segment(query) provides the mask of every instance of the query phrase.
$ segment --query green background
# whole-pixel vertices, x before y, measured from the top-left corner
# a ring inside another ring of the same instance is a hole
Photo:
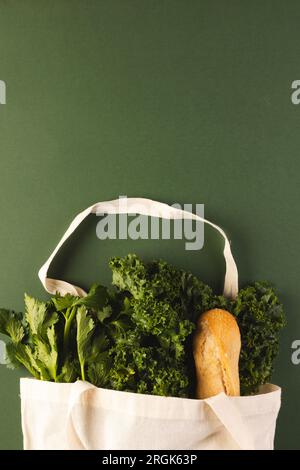
[[[1,258],[0,281],[0,306],[23,309],[23,291],[47,299],[38,281],[37,272],[76,213],[94,202],[115,198],[119,195],[149,197],[169,203],[204,203],[206,216],[224,227],[230,237],[239,268],[241,286],[252,280],[267,279],[276,284],[286,308],[289,325],[282,336],[281,350],[272,382],[282,385],[283,399],[276,437],[277,448],[299,448],[300,396],[300,368],[291,364],[291,342],[300,337],[299,290],[299,188],[300,108],[291,103],[291,82],[300,78],[300,41],[299,28],[300,6],[299,1],[257,0],[251,2],[212,0],[102,0],[0,0],[0,79],[7,83],[7,105],[0,105],[0,240]],[[205,231],[205,248],[200,252],[187,252],[180,241],[99,241],[95,233],[97,218],[91,217],[61,252],[51,274],[86,287],[93,281],[110,282],[107,261],[110,256],[135,251],[147,258],[162,257],[197,274],[220,291],[224,272],[221,238],[209,229]],[[2,364],[0,371],[0,449],[22,448],[19,399],[19,379],[21,372],[7,370]]]

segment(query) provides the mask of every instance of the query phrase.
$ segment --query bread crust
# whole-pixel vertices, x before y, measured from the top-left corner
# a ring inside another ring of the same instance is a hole
[[[220,309],[212,309],[200,315],[197,324],[197,329],[194,335],[193,342],[193,349],[196,371],[197,386],[196,387],[196,398],[203,399],[216,395],[223,392],[231,396],[240,396],[240,386],[238,365],[241,346],[241,340],[239,327],[234,316],[226,310]]]

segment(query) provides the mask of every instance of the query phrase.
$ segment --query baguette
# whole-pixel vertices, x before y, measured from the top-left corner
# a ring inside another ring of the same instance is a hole
[[[193,349],[196,371],[196,398],[201,399],[207,398],[223,392],[228,395],[233,396],[240,396],[240,391],[239,372],[238,365],[241,346],[241,340],[239,328],[234,316],[225,310],[219,309],[213,309],[202,314],[199,318],[197,324],[197,328],[193,340]]]

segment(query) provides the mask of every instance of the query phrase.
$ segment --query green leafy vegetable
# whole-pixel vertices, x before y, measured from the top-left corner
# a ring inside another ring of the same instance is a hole
[[[78,379],[87,380],[99,387],[165,396],[192,397],[194,389],[194,365],[192,353],[192,337],[196,322],[201,313],[212,308],[225,308],[236,316],[242,336],[242,347],[239,366],[242,394],[255,393],[259,386],[270,379],[275,358],[278,352],[279,333],[285,322],[283,308],[271,286],[266,283],[256,283],[241,290],[236,300],[229,300],[221,296],[216,296],[211,289],[192,274],[176,268],[163,261],[145,263],[133,254],[122,258],[113,258],[109,264],[112,271],[112,287],[108,288],[95,283],[85,297],[55,295],[47,302],[41,302],[25,294],[25,315],[0,308],[0,332],[9,337],[6,348],[9,367],[23,365],[35,378],[60,382],[72,382]]]
[[[56,336],[55,332],[54,325],[53,325],[47,329],[47,341],[35,337],[36,351],[36,357],[37,363],[41,372],[41,375],[48,376],[55,381],[57,377],[57,370],[58,352]]]
[[[240,373],[241,390],[242,394],[247,394],[256,392],[259,386],[269,381],[273,371],[273,364],[279,350],[279,332],[285,325],[285,319],[282,305],[279,301],[274,291],[273,287],[269,284],[256,282],[255,284],[241,290],[235,302],[231,303],[231,311],[237,318],[241,333],[242,345],[239,365]]]
[[[40,338],[43,338],[47,336],[47,332],[49,327],[57,321],[57,315],[54,311],[51,315],[46,303],[36,300],[25,293],[25,318],[27,322],[32,335],[35,335]]]
[[[25,334],[25,330],[22,321],[22,314],[18,314],[12,311],[4,309],[0,309],[0,331],[4,334],[10,337],[13,343],[17,343],[21,342]]]
[[[78,310],[76,318],[77,320],[77,342],[78,356],[80,365],[81,375],[82,380],[85,380],[85,369],[86,359],[88,358],[90,350],[90,339],[93,331],[95,327],[94,322],[91,317],[88,316],[88,312],[84,306],[80,306]]]
[[[38,379],[42,378],[41,377],[36,362],[31,350],[28,345],[20,344],[22,343],[16,343],[10,342],[6,344],[6,348],[7,358],[9,362],[7,363],[8,367],[13,368],[17,366],[22,365],[29,371],[31,375]]]

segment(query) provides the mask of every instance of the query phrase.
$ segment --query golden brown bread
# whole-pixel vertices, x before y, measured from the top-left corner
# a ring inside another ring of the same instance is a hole
[[[239,371],[238,366],[241,343],[240,332],[236,321],[233,315],[226,311],[221,309],[213,309],[202,314],[199,318],[193,341],[193,351],[195,363],[197,384],[196,389],[196,398],[204,399],[218,394],[222,392],[232,396],[236,396],[240,395]]]

